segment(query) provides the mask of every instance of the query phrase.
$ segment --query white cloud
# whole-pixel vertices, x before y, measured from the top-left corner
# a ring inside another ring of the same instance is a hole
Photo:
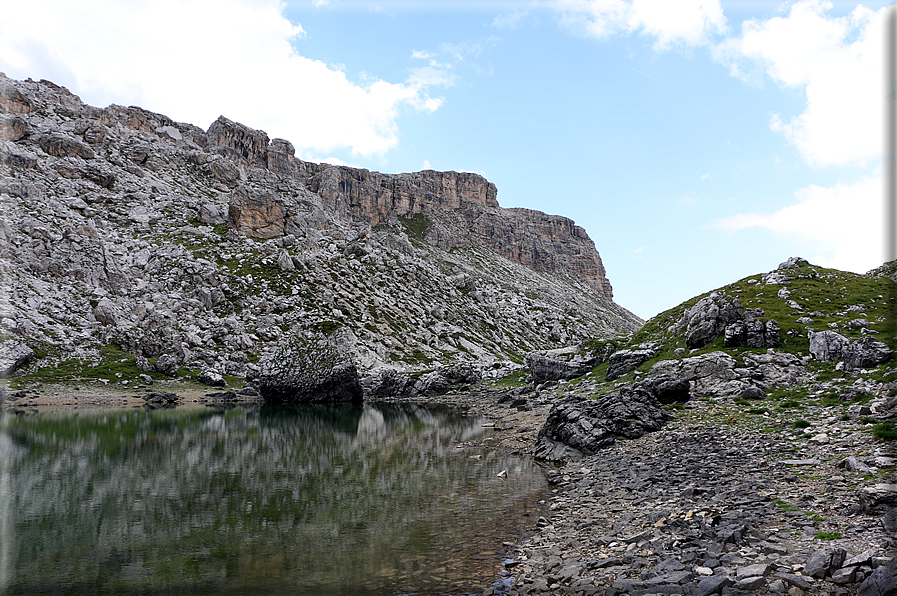
[[[708,173],[704,173],[700,178],[700,180],[707,180],[711,179],[711,175]]]
[[[786,16],[760,21],[752,20],[744,22],[741,37],[728,39],[714,48],[715,58],[729,65],[733,75],[750,80],[753,69],[759,66],[781,87],[805,89],[807,104],[803,113],[786,120],[776,113],[770,120],[770,129],[784,135],[798,150],[805,161],[816,166],[852,164],[866,166],[880,156],[882,122],[881,98],[882,16],[885,9],[875,12],[861,5],[844,17],[827,17],[826,12],[832,8],[831,2],[819,0],[803,0],[794,4]]]
[[[664,49],[676,44],[701,45],[708,43],[710,35],[726,31],[726,21],[719,0],[555,0],[553,8],[561,14],[562,24],[587,35],[600,38],[620,32],[640,32],[656,37],[655,49]]]
[[[820,265],[857,272],[865,272],[883,263],[882,190],[880,175],[873,175],[852,184],[839,184],[832,187],[808,186],[794,193],[797,202],[772,213],[744,213],[717,220],[714,226],[732,232],[752,228],[766,229],[789,239],[805,243],[808,251],[817,251],[803,256]]]
[[[398,143],[397,119],[403,109],[434,111],[443,101],[427,95],[430,86],[447,84],[447,79],[423,76],[419,71],[401,84],[372,79],[358,85],[337,69],[297,54],[292,44],[305,34],[301,26],[290,23],[282,14],[284,6],[279,0],[92,0],[88,3],[65,0],[36,0],[5,5],[0,26],[0,70],[16,78],[46,78],[70,88],[89,103],[104,106],[110,103],[135,104],[205,128],[221,114],[274,136],[288,138],[298,149],[326,153],[338,148],[349,148],[356,156],[383,154]]]
[[[508,13],[503,13],[498,15],[493,19],[492,26],[498,28],[514,29],[518,28],[529,15],[529,11],[515,11]]]
[[[423,162],[422,169],[425,170],[430,170],[433,168],[432,167],[429,161],[425,159]]]

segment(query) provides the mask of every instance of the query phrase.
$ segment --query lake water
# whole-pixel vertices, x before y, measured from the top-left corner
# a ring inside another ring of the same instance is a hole
[[[204,408],[156,410],[93,410],[16,415],[0,412],[0,594],[313,594],[317,595],[462,594],[478,591],[496,580],[502,559],[502,541],[516,541],[538,513],[536,503],[546,488],[542,470],[531,460],[487,450],[457,448],[455,444],[482,436],[484,420],[445,409],[389,404],[366,404],[360,407],[342,406]]]

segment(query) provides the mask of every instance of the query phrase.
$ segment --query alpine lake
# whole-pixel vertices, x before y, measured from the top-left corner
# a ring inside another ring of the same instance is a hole
[[[516,542],[535,521],[547,486],[542,469],[531,459],[493,450],[459,446],[490,432],[485,419],[447,408],[405,404],[367,403],[360,406],[287,406],[181,407],[169,409],[92,409],[16,414],[0,411],[0,594],[131,594],[456,595],[478,593],[491,584],[500,593],[509,580],[501,576],[504,542]]]

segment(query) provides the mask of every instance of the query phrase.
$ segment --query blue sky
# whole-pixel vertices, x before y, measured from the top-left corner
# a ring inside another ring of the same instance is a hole
[[[881,177],[882,15],[889,2],[670,0],[413,0],[143,0],[37,0],[5,8],[0,28],[0,70],[15,78],[46,78],[67,87],[93,105],[135,104],[205,128],[220,114],[292,141],[300,157],[392,172],[432,169],[480,172],[498,186],[501,206],[530,208],[569,217],[585,228],[601,254],[618,303],[646,319],[694,295],[770,268],[796,254],[822,265],[862,272],[883,263]]]

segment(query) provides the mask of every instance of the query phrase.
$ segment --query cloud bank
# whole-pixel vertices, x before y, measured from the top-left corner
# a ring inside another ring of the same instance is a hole
[[[221,114],[291,141],[300,152],[327,152],[344,147],[361,156],[382,155],[398,143],[397,119],[403,110],[435,111],[444,101],[428,95],[430,89],[448,82],[418,70],[405,82],[372,81],[361,84],[350,81],[341,70],[298,54],[293,44],[300,43],[305,31],[283,17],[283,4],[277,0],[96,0],[89,11],[71,0],[34,0],[8,5],[0,22],[0,69],[17,78],[35,76],[60,81],[75,81],[72,89],[90,104],[132,103],[199,126],[207,126]]]

